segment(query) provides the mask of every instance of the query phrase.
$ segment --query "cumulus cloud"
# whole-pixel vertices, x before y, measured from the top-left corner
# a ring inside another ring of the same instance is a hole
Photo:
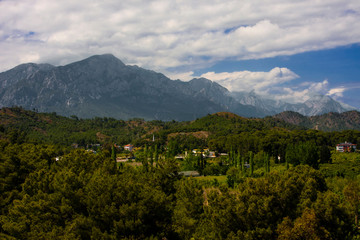
[[[328,89],[327,93],[325,94],[327,95],[338,101],[343,103],[344,105],[345,106],[351,108],[355,107],[359,110],[359,103],[357,98],[352,96],[351,92],[352,93],[356,95],[357,95],[358,89],[360,89],[360,83],[356,82],[358,83],[347,83],[343,84],[340,86],[336,86]]]
[[[159,0],[149,1],[145,0],[125,1],[104,0],[100,2],[80,0],[76,1],[69,0],[59,1],[35,0],[24,1],[16,0],[2,0],[0,4],[0,9],[5,9],[0,16],[0,71],[10,68],[25,61],[44,62],[60,65],[84,58],[93,54],[112,53],[129,64],[135,64],[155,70],[166,71],[180,67],[187,72],[210,65],[218,61],[229,58],[236,59],[256,59],[281,55],[288,55],[309,51],[335,47],[360,41],[360,31],[353,31],[360,28],[360,4],[359,0],[303,1],[275,0],[270,2],[259,0],[251,0],[237,1],[233,0],[219,1],[215,0],[199,1],[184,0],[180,1]]]
[[[209,72],[205,73],[200,76],[194,76],[193,72],[189,72],[183,75],[180,74],[176,76],[185,78],[187,80],[197,77],[203,77],[218,83],[233,92],[248,92],[254,90],[257,94],[274,99],[293,103],[304,102],[314,95],[318,94],[327,95],[337,100],[341,100],[345,92],[351,89],[360,88],[360,84],[348,84],[348,86],[339,86],[330,88],[330,85],[328,79],[317,82],[313,82],[291,83],[295,80],[300,77],[290,69],[277,67],[267,72],[254,72],[248,71],[230,72],[220,72],[222,73]]]
[[[284,87],[286,88],[281,88],[278,93],[271,96],[273,98],[277,100],[280,100],[291,103],[300,103],[304,102],[310,98],[310,96],[311,92],[309,88],[301,89],[294,88],[288,87]]]
[[[187,81],[196,78],[205,78],[218,83],[232,92],[249,92],[253,90],[258,94],[266,97],[294,103],[299,102],[303,102],[309,99],[310,95],[316,93],[326,94],[329,91],[328,86],[328,80],[326,79],[321,82],[307,82],[294,85],[292,82],[300,77],[288,68],[276,67],[267,72],[254,72],[248,71],[226,72],[214,73],[216,72],[209,72],[199,75],[201,76],[194,75],[194,72],[179,73],[171,75],[172,79],[181,79]]]
[[[337,100],[341,100],[341,96],[342,98],[344,92],[351,88],[345,87],[331,87],[328,79],[324,80],[319,82],[306,82],[298,84],[299,85],[295,84],[290,87],[283,87],[275,86],[272,90],[277,94],[273,94],[274,99],[282,100],[290,102],[303,102],[309,99],[311,96],[319,94],[323,95],[327,95]]]
[[[329,90],[327,94],[328,95],[336,98],[337,97],[343,97],[343,93],[348,89],[344,87],[337,87],[339,88],[334,88]]]
[[[213,72],[209,72],[201,75],[201,77],[207,78],[216,82],[225,87],[231,91],[247,91],[252,89],[258,92],[267,92],[272,86],[287,82],[295,79],[299,77],[299,76],[290,70],[286,68],[281,68],[277,67],[267,72],[254,72],[248,71],[230,72],[232,73],[227,72],[217,73]]]
[[[190,72],[182,72],[178,73],[174,72],[166,72],[165,75],[169,77],[171,79],[176,80],[189,81],[194,78],[195,78],[194,73],[193,71],[188,71]]]
[[[331,86],[331,85],[328,79],[318,82],[308,82],[302,83],[297,85],[295,84],[290,87],[282,87],[276,86],[271,90],[276,94],[271,94],[273,98],[290,102],[303,102],[309,99],[311,96],[319,94],[329,96],[334,99],[341,102],[346,102],[345,96],[347,91],[355,90],[356,89],[360,89],[360,83],[350,83],[340,86]]]

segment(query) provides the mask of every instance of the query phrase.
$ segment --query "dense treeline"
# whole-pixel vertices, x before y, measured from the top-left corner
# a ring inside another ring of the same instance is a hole
[[[73,239],[91,239],[133,237],[139,239],[151,236],[169,236],[170,231],[172,194],[174,193],[174,182],[177,178],[176,166],[169,161],[165,163],[159,162],[156,171],[147,172],[131,167],[125,167],[119,170],[113,160],[104,153],[93,154],[82,150],[74,150],[64,155],[56,162],[54,157],[59,151],[51,146],[27,144],[10,144],[2,142],[0,171],[1,177],[1,231],[4,237],[9,235],[19,239],[56,239],[60,238]]]
[[[116,143],[121,146],[132,142],[135,146],[155,145],[163,149],[169,143],[176,145],[175,155],[194,148],[207,148],[219,152],[228,152],[235,148],[245,154],[250,151],[255,152],[264,151],[274,157],[285,155],[288,144],[297,144],[303,142],[313,141],[316,146],[328,146],[334,148],[337,143],[346,141],[354,143],[360,143],[360,131],[352,130],[347,130],[339,132],[325,132],[314,130],[308,130],[273,118],[255,119],[246,119],[230,113],[221,113],[210,115],[191,122],[164,122],[155,120],[147,122],[141,119],[134,119],[126,121],[109,118],[79,119],[75,116],[68,118],[62,117],[55,114],[39,113],[25,110],[19,107],[13,108],[4,108],[0,110],[0,138],[7,138],[13,143],[20,143],[24,142],[54,144],[69,146],[74,143],[84,147],[95,143],[103,144]],[[199,135],[199,131],[205,133]]]
[[[38,113],[25,110],[20,107],[4,108],[0,110],[0,137],[9,139],[13,143],[21,143],[26,142],[37,143],[56,144],[68,146],[74,143],[84,147],[90,144],[94,144],[99,143],[103,144],[110,143],[126,144],[139,139],[149,131],[166,127],[167,123],[159,121],[154,121],[146,122],[141,119],[133,119],[128,121],[118,120],[106,117],[102,118],[97,117],[92,119],[80,119],[74,115],[69,118],[60,116],[55,113]]]
[[[109,152],[102,152],[95,154],[81,150],[71,150],[56,161],[55,157],[62,151],[50,145],[17,144],[1,141],[1,163],[0,167],[1,191],[1,218],[1,238],[32,239],[159,239],[165,238],[170,239],[351,239],[357,236],[356,222],[360,205],[360,186],[358,181],[349,179],[328,180],[318,171],[306,165],[291,167],[286,171],[273,171],[259,178],[245,177],[231,188],[227,184],[205,185],[193,178],[185,178],[178,175],[178,165],[172,158],[166,159],[160,158],[152,168],[123,166],[118,167],[111,158]]]
[[[191,122],[170,122],[154,121],[146,122],[140,119],[125,121],[108,118],[79,119],[75,116],[67,118],[56,115],[26,111],[21,108],[8,108],[0,110],[0,237],[4,239],[317,239],[360,239],[358,220],[360,205],[360,153],[337,153],[332,151],[337,143],[347,141],[360,144],[360,132],[351,130],[336,132],[326,132],[304,129],[272,119],[245,119],[229,113],[213,114]],[[139,148],[133,154],[136,162],[116,163],[116,155],[124,151],[116,146],[131,143]],[[199,178],[187,178],[178,173],[183,170],[197,170],[203,175],[215,175],[224,176],[224,181],[220,182],[215,177],[205,182]],[[206,158],[206,148],[224,154],[215,158]],[[95,153],[85,149],[92,148],[97,144]],[[73,143],[78,144],[77,150],[72,147]]]

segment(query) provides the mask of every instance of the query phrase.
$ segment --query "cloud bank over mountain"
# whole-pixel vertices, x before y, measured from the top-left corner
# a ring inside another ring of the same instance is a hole
[[[279,97],[284,99],[303,100],[307,94],[316,88],[320,88],[320,92],[339,99],[344,97],[344,93],[352,89],[344,85],[324,84],[325,80],[332,83],[334,80],[327,76],[312,81],[306,86],[302,86],[295,82],[302,75],[289,67],[277,65],[257,71],[225,71],[215,72],[205,69],[225,60],[239,61],[252,59],[256,60],[334,48],[360,42],[360,4],[359,0],[302,1],[276,0],[272,1],[250,0],[239,1],[231,0],[222,1],[212,0],[194,2],[189,0],[122,1],[106,0],[99,2],[91,2],[82,0],[74,1],[67,0],[61,1],[31,0],[27,1],[11,0],[1,0],[0,5],[1,12],[0,17],[0,72],[25,62],[48,63],[55,65],[64,65],[96,54],[111,53],[120,58],[127,64],[136,65],[166,74],[172,78],[177,77],[182,80],[195,75],[202,75],[220,83],[232,90],[253,89],[262,95],[270,91],[278,91]],[[201,70],[201,74],[193,74]]]
[[[215,62],[226,58],[243,59],[257,59],[324,49],[360,42],[360,31],[353,31],[360,28],[360,2],[356,0],[346,1],[339,0],[325,1],[288,1],[284,0],[266,1],[255,0],[235,1],[192,1],[188,0],[180,1],[159,0],[155,1],[121,1],[105,0],[100,3],[81,0],[77,1],[66,0],[58,2],[41,0],[22,1],[2,0],[0,4],[0,9],[6,9],[0,16],[0,48],[2,53],[0,57],[1,71],[24,62],[49,62],[55,65],[64,64],[95,54],[107,52],[113,53],[129,63],[156,70],[164,70],[172,68],[189,68],[209,66]]]
[[[293,103],[305,102],[313,96],[318,94],[330,96],[335,99],[341,98],[346,90],[350,89],[350,86],[346,87],[344,86],[333,88],[330,87],[327,79],[319,82],[305,82],[294,84],[291,82],[301,77],[289,69],[276,67],[267,72],[237,71],[239,72],[219,72],[221,73],[210,72],[204,73],[199,76],[195,76],[194,72],[190,72],[179,74],[180,75],[175,74],[171,76],[174,79],[182,79],[189,80],[200,77],[209,79],[225,87],[232,92],[248,92],[253,91],[260,95],[271,99],[280,100]],[[353,83],[352,88],[359,88],[360,86],[355,86]]]

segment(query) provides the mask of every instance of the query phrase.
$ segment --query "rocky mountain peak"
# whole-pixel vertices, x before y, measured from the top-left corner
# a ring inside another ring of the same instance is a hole
[[[222,93],[228,93],[229,91],[225,88],[217,83],[205,78],[195,78],[189,81],[190,88],[191,87],[193,90],[198,91],[203,90],[201,89],[208,91],[210,90],[215,91],[219,91]]]
[[[94,62],[95,63],[100,63],[104,62],[109,63],[113,63],[118,65],[125,66],[125,65],[121,60],[117,58],[112,54],[104,54],[100,55],[95,55],[88,58],[82,61]]]
[[[64,116],[76,115],[83,118],[101,117],[105,116],[125,119],[139,117],[147,119],[176,120],[191,120],[212,113],[222,111],[231,112],[246,117],[263,117],[287,110],[296,111],[306,115],[315,115],[320,113],[333,111],[338,112],[344,111],[340,104],[327,96],[317,96],[306,103],[297,104],[283,103],[265,98],[252,91],[248,93],[232,93],[217,83],[204,78],[195,78],[188,82],[176,81],[171,80],[162,74],[136,66],[128,66],[111,54],[104,54],[92,56],[83,60],[63,66],[55,67],[48,64],[36,64],[30,63],[20,65],[6,72],[0,73],[0,107],[19,105],[29,110],[35,108],[40,111],[55,112]]]
[[[96,72],[100,70],[117,71],[120,69],[125,68],[126,66],[123,62],[111,54],[105,54],[101,55],[95,55],[80,61],[72,63],[65,66],[71,68],[71,70],[81,71]]]
[[[24,79],[28,79],[33,76],[37,73],[41,71],[44,72],[48,71],[54,68],[54,66],[47,64],[46,64],[25,63],[17,66],[12,69],[9,70],[0,74],[0,85],[2,89],[3,89],[9,86],[16,84],[22,80]]]

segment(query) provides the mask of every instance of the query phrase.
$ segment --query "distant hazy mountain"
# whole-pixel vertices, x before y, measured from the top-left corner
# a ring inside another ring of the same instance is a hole
[[[347,106],[336,101],[329,96],[321,95],[314,95],[309,99],[303,103],[289,103],[282,101],[278,101],[271,99],[265,98],[257,94],[253,91],[249,92],[234,92],[230,94],[240,103],[253,106],[269,115],[271,115],[285,111],[290,111],[297,112],[303,115],[308,116],[312,116],[319,115],[330,112],[334,112],[339,113],[347,111],[354,110],[354,108]]]
[[[316,116],[312,116],[308,117],[296,112],[287,111],[274,115],[273,118],[279,119],[292,124],[304,127],[318,130],[329,131],[354,130],[360,130],[360,112],[356,111],[351,111],[340,113],[336,113],[332,112]]]
[[[239,103],[231,94],[228,90],[217,83],[209,80],[205,78],[195,78],[188,82],[191,89],[195,91],[196,95],[200,95],[204,96],[213,102],[219,105],[224,108],[228,112],[232,112],[240,115],[246,117],[263,117],[269,114],[265,111],[264,111],[256,106],[251,106],[253,105]]]
[[[275,114],[287,110],[296,111],[306,115],[314,115],[332,111],[341,112],[346,110],[340,104],[328,97],[318,97],[303,104],[293,104],[262,98],[253,92],[247,93],[230,93],[227,89],[212,81],[202,78],[192,80],[188,82],[177,80],[171,80],[162,74],[135,66],[128,66],[112,55],[106,54],[93,56],[89,58],[63,66],[56,67],[48,64],[38,64],[30,63],[20,65],[8,71],[0,73],[0,107],[20,106],[31,110],[35,109],[42,112],[54,112],[66,116],[76,115],[81,118],[104,117],[112,117],[120,119],[138,118],[168,120],[192,120],[212,113],[226,111],[245,117],[262,117]]]

